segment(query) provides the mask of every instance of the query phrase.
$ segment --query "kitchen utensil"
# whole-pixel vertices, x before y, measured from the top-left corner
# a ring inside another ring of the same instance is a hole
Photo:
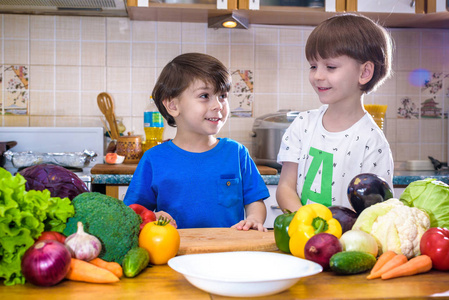
[[[111,138],[116,139],[120,136],[118,131],[115,114],[114,113],[114,103],[112,98],[109,93],[103,92],[97,96],[97,103],[100,110],[105,116],[105,117],[108,122],[111,133]]]
[[[254,230],[244,231],[238,230],[234,228],[193,228],[191,229],[178,229],[181,239],[180,247],[177,255],[215,252],[236,251],[274,251],[278,250],[275,241],[273,231],[266,232],[262,232]]]
[[[448,163],[446,162],[440,162],[439,160],[432,158],[434,157],[428,156],[428,158],[429,158],[431,162],[434,167],[435,170],[443,169],[447,169],[448,167]]]
[[[3,167],[6,161],[6,159],[3,154],[10,149],[17,145],[17,142],[15,141],[9,141],[7,142],[0,142],[0,167]]]
[[[187,255],[174,257],[168,261],[168,265],[176,271],[182,274],[190,283],[198,288],[211,293],[224,296],[243,297],[253,297],[271,295],[284,291],[297,283],[300,278],[313,275],[322,272],[322,267],[317,263],[285,254],[266,252],[238,251],[236,252],[229,252],[198,254]]]
[[[265,165],[279,170],[281,169],[281,165],[277,163],[277,156],[280,146],[282,137],[286,130],[299,113],[298,111],[280,110],[278,112],[264,115],[256,118],[253,125],[251,134],[252,144],[252,156],[257,165]]]
[[[141,136],[129,135],[127,136],[122,136],[118,137],[117,142],[117,147],[116,152],[118,155],[125,156],[124,164],[133,164],[138,163],[143,153],[141,143]]]

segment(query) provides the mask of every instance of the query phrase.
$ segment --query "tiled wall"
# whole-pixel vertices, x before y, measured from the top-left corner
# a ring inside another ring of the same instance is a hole
[[[107,90],[114,98],[116,115],[122,118],[127,130],[143,135],[143,110],[161,68],[176,55],[186,52],[205,52],[218,58],[233,72],[234,88],[230,98],[233,114],[219,136],[229,136],[251,148],[250,132],[255,117],[282,109],[302,110],[316,108],[320,104],[308,81],[308,65],[304,56],[304,45],[312,27],[253,26],[248,30],[208,29],[206,23],[173,23],[142,21],[131,21],[124,18],[70,17],[25,15],[0,15],[1,115],[1,126],[102,126],[95,96]],[[447,113],[449,109],[449,30],[409,29],[390,29],[396,45],[394,57],[394,75],[376,92],[366,96],[365,103],[388,104],[386,132],[398,167],[405,161],[413,159],[426,159],[430,155],[442,161],[447,161]],[[167,128],[165,138],[174,137],[175,129]]]

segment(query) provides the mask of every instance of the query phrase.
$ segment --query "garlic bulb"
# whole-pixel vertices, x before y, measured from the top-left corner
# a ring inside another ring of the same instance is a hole
[[[85,232],[82,222],[77,222],[77,228],[78,226],[77,232],[69,236],[65,241],[66,246],[68,246],[73,258],[75,258],[86,261],[90,261],[98,256],[101,250],[101,243],[98,238],[92,235]]]

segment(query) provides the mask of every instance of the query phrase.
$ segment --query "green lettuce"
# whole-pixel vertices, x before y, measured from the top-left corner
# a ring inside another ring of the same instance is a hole
[[[21,272],[21,260],[25,252],[44,231],[54,231],[61,232],[65,229],[67,218],[74,216],[74,208],[69,198],[51,197],[49,190],[38,191],[34,190],[26,191],[25,186],[26,180],[22,175],[18,174],[14,176],[4,169],[0,167],[0,279],[4,277],[4,285],[25,284],[25,279]]]
[[[400,197],[400,200],[405,204],[412,207],[416,207],[426,211],[430,218],[431,223],[431,227],[444,227],[449,228],[449,185],[446,184],[433,178],[425,178],[427,179],[411,182],[406,188]]]

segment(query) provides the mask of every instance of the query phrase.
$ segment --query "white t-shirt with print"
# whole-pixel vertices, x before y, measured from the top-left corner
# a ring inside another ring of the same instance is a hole
[[[277,159],[279,163],[286,162],[293,162],[298,164],[297,192],[301,199],[302,204],[317,202],[327,206],[340,205],[351,208],[347,195],[347,189],[350,182],[355,176],[364,173],[373,173],[385,179],[391,188],[393,188],[392,182],[394,165],[390,147],[383,133],[368,113],[347,130],[339,132],[329,132],[322,126],[322,119],[328,105],[323,105],[319,109],[300,112],[283,136]]]

